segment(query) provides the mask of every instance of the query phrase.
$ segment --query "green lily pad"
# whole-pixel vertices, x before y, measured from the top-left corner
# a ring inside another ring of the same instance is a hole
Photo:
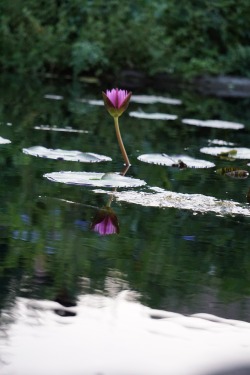
[[[164,113],[146,113],[142,111],[133,111],[128,114],[132,117],[144,119],[159,120],[175,120],[179,117],[177,115],[173,115]]]
[[[138,157],[139,160],[147,163],[167,166],[174,167],[180,163],[181,160],[187,167],[192,168],[210,168],[215,166],[215,164],[211,162],[203,160],[197,159],[184,155],[172,155],[170,156],[166,154],[143,154]]]
[[[224,153],[225,157],[227,154],[235,159],[250,159],[250,149],[246,148],[236,147],[204,147],[200,149],[200,152],[211,155],[216,156],[223,156]]]
[[[141,186],[146,185],[146,182],[142,180],[129,177],[123,176],[118,173],[108,173],[86,172],[80,172],[63,171],[59,172],[54,172],[45,174],[44,177],[54,182],[58,182],[66,184],[79,185],[85,186],[108,187],[126,187],[128,188]]]
[[[183,119],[182,121],[184,124],[197,126],[202,127],[216,128],[223,129],[229,129],[236,130],[243,129],[245,126],[243,124],[230,122],[229,121],[213,120],[207,120],[189,119]]]
[[[113,160],[109,157],[92,153],[83,153],[79,151],[70,150],[52,149],[48,149],[42,146],[35,146],[28,148],[24,148],[23,151],[25,154],[34,156],[39,157],[59,160],[72,161],[91,163],[101,162],[105,161],[109,161]]]
[[[8,139],[4,138],[0,136],[0,144],[8,144],[12,142]]]
[[[160,103],[174,105],[181,105],[182,103],[182,101],[178,99],[171,98],[159,96],[149,95],[132,95],[131,100],[129,101],[142,104],[149,104]]]
[[[250,216],[250,209],[236,202],[225,200],[220,200],[213,197],[200,194],[185,194],[169,191],[159,188],[155,188],[151,188],[152,192],[123,191],[119,192],[109,192],[114,196],[117,201],[123,201],[129,203],[150,207],[171,208],[186,210],[190,210],[195,213],[206,213],[213,212],[217,215],[221,216],[232,215],[239,215]],[[107,192],[100,190],[95,190],[95,193],[107,193]]]

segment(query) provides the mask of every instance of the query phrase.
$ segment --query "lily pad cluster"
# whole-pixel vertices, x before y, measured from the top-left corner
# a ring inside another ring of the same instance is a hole
[[[181,194],[155,188],[154,192],[139,191],[117,191],[117,188],[132,189],[142,187],[146,188],[147,183],[143,180],[125,176],[125,173],[113,172],[100,173],[94,172],[57,171],[50,173],[45,173],[44,177],[51,181],[61,183],[73,185],[103,188],[114,188],[112,195],[118,200],[122,200],[131,203],[159,207],[172,207],[200,212],[214,212],[221,215],[228,214],[241,214],[249,216],[248,208],[241,207],[235,202],[219,200],[199,194]],[[79,99],[78,101],[89,105],[100,106],[105,105],[107,110],[114,119],[118,134],[118,141],[127,166],[129,162],[119,134],[118,119],[126,109],[130,101],[136,104],[162,104],[178,106],[182,104],[181,100],[167,97],[150,95],[133,95],[125,90],[113,89],[103,92],[103,101],[95,99]],[[172,168],[179,170],[192,169],[214,168],[217,163],[191,156],[186,153],[174,154],[160,153],[141,154],[137,158],[140,162]],[[33,146],[22,150],[26,155],[64,161],[91,163],[108,162],[112,160],[109,156],[75,150],[49,149],[42,146]],[[207,147],[202,147],[198,152],[215,157],[217,161],[233,161],[237,159],[250,159],[250,149],[235,146],[233,143],[218,139],[210,139]],[[244,128],[243,124],[219,120],[204,120],[185,118],[180,123],[188,125],[211,128],[233,130],[239,130]],[[140,108],[129,112],[130,118],[144,119],[154,121],[160,120],[165,121],[177,120],[178,116],[170,113],[152,112],[145,112]],[[248,171],[238,166],[218,167],[215,171],[218,175],[239,179],[246,179],[249,175]],[[70,128],[52,127],[48,125],[42,125],[34,128],[40,130],[84,133],[86,131]],[[58,100],[64,99],[59,95],[46,94],[45,99]],[[154,189],[147,186],[149,190]]]

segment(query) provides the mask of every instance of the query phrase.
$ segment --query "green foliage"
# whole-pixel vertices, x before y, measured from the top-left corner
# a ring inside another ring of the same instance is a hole
[[[96,74],[106,65],[106,60],[102,50],[97,44],[88,42],[87,40],[82,42],[77,42],[73,44],[72,51],[72,64],[74,73],[77,75],[81,72],[84,71],[88,72],[94,68],[96,68]]]
[[[128,0],[121,2],[117,0],[44,0],[37,2],[30,0],[2,0],[0,6],[0,22],[1,44],[0,68],[5,71],[34,74],[48,72],[55,73],[92,74],[97,76],[107,74],[118,75],[123,69],[131,69],[143,71],[150,75],[159,72],[174,74],[188,78],[204,74],[229,74],[249,76],[250,44],[249,20],[250,4],[248,0],[243,0],[239,3],[234,0],[198,0],[194,2],[187,2],[183,0],[140,0],[136,1]]]
[[[165,11],[165,16],[166,34],[169,40],[169,49],[170,57],[169,64],[170,72],[174,72],[188,77],[198,75],[204,73],[216,74],[225,73],[247,75],[249,74],[249,69],[246,65],[242,68],[240,61],[229,57],[238,54],[239,44],[244,48],[249,45],[250,39],[247,16],[250,11],[250,3],[246,1],[237,2],[233,0],[205,0],[188,3],[184,0],[177,1],[173,0],[167,3],[168,5]]]
[[[234,48],[230,48],[226,57],[225,58],[225,69],[226,73],[231,73],[232,71],[241,76],[245,76],[249,78],[250,78],[250,48],[249,46],[245,46],[239,45]]]

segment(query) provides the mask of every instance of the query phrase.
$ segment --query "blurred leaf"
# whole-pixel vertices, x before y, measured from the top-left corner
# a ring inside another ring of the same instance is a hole
[[[240,169],[241,168],[233,167],[223,167],[225,168],[218,169],[217,168],[216,173],[223,175],[226,175],[232,178],[239,179],[243,179],[247,178],[249,174],[248,171]]]

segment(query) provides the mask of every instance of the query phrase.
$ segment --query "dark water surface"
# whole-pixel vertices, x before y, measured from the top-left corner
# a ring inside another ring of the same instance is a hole
[[[158,207],[151,207],[114,199],[111,205],[119,221],[120,234],[101,236],[90,228],[98,208],[105,206],[109,196],[91,187],[69,185],[52,182],[42,176],[46,173],[60,171],[119,172],[123,169],[123,163],[115,136],[113,121],[102,105],[90,105],[78,99],[92,99],[101,100],[101,92],[105,87],[92,84],[64,82],[23,82],[13,78],[2,82],[0,118],[1,137],[11,140],[10,144],[2,144],[0,158],[1,169],[0,200],[0,309],[9,310],[17,297],[58,301],[65,305],[76,305],[79,297],[89,292],[112,296],[120,291],[128,289],[138,292],[138,299],[144,304],[153,308],[189,314],[199,312],[213,313],[222,317],[250,321],[250,279],[249,216],[245,214],[234,214],[210,212],[200,212],[194,205],[193,209]],[[235,147],[250,147],[250,99],[223,99],[198,96],[188,91],[151,93],[137,91],[133,94],[153,94],[182,100],[181,106],[161,103],[145,104],[131,102],[128,109],[120,119],[121,132],[132,165],[126,175],[144,180],[148,184],[131,190],[139,192],[149,192],[149,187],[156,187],[169,191],[188,194],[200,194],[223,200],[238,202],[240,208],[248,210],[247,194],[249,187],[249,179],[238,179],[214,173],[217,168],[236,166],[249,172],[248,159],[227,160],[200,152],[200,148],[209,146],[214,139],[234,143]],[[109,156],[113,161],[92,164],[36,157],[24,154],[21,149],[33,146],[42,146],[53,149],[76,150]],[[136,158],[141,155],[150,153],[183,154],[215,163],[216,167],[203,169],[181,169],[145,163]],[[246,128],[237,130],[191,126],[180,122],[184,118],[231,121],[244,124]],[[128,112],[140,110],[149,113],[166,113],[178,116],[177,120],[153,120],[130,117]],[[70,127],[84,132],[57,131],[36,129],[42,125],[63,128]],[[129,189],[117,188],[118,193]],[[60,97],[50,98],[52,94]]]

